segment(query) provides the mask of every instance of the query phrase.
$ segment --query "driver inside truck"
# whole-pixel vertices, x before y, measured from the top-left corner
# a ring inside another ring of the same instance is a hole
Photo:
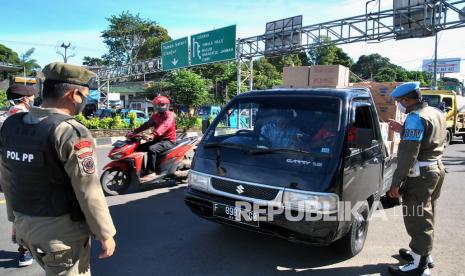
[[[295,148],[299,145],[300,132],[293,122],[293,120],[288,116],[274,116],[269,118],[265,124],[261,127],[260,134],[260,138],[261,142],[274,148]]]

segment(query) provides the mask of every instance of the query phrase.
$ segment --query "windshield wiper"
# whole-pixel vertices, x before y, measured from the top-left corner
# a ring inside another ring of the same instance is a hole
[[[328,157],[329,155],[316,152],[310,152],[298,149],[282,148],[263,148],[259,149],[251,149],[249,152],[252,154],[264,154],[283,153],[298,153],[315,156]]]
[[[206,143],[202,146],[205,148],[217,148],[221,147],[237,149],[250,151],[250,148],[242,145],[241,144],[229,143]]]

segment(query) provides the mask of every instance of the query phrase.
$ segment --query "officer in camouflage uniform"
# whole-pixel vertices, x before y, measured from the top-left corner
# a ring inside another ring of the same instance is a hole
[[[433,245],[434,219],[436,202],[439,196],[445,175],[445,171],[441,162],[446,136],[446,124],[444,115],[440,110],[433,107],[429,107],[427,103],[421,101],[421,95],[418,82],[403,83],[393,91],[391,95],[396,101],[400,109],[404,109],[408,114],[403,126],[399,122],[390,121],[390,128],[401,132],[401,140],[398,150],[398,164],[388,196],[396,198],[402,195],[402,200],[404,216],[404,223],[411,240],[409,245],[411,250],[399,249],[399,256],[410,262],[402,266],[390,266],[389,271],[395,275],[430,275],[430,268],[434,267],[431,256]]]
[[[95,157],[93,139],[89,131],[72,117],[81,112],[86,103],[86,98],[95,79],[95,74],[81,67],[62,63],[53,63],[46,66],[43,71],[46,78],[43,90],[43,105],[39,108],[32,106],[29,113],[19,113],[10,117],[5,121],[1,130],[0,139],[2,185],[5,192],[9,220],[14,221],[17,241],[29,249],[38,263],[42,266],[47,275],[90,275],[90,234],[100,241],[102,248],[99,258],[106,258],[112,255],[116,246],[113,238],[116,232],[100,185]]]

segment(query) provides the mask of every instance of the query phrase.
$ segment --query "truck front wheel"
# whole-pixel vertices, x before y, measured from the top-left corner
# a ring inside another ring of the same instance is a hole
[[[363,248],[367,235],[368,228],[369,222],[369,206],[367,201],[357,203],[355,207],[357,210],[353,212],[352,219],[352,224],[350,229],[347,234],[338,241],[337,242],[340,249],[343,253],[349,257],[352,257],[360,253]]]
[[[446,138],[446,142],[445,144],[447,147],[450,143],[452,139],[452,134],[451,130],[447,130]]]

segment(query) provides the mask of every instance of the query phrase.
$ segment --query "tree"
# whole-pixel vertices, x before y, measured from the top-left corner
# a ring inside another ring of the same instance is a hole
[[[110,64],[122,64],[135,62],[143,58],[160,56],[160,46],[161,42],[171,40],[166,30],[150,19],[143,19],[138,15],[134,15],[127,11],[117,16],[113,15],[107,19],[110,23],[108,29],[103,31],[101,36],[110,51],[102,57]]]
[[[32,59],[31,57],[35,50],[35,48],[32,48],[21,54],[21,66],[23,67],[24,73],[24,74],[28,76],[32,75],[35,70],[41,68],[40,66],[35,59]]]
[[[384,67],[383,69],[382,67],[374,77],[373,79],[378,82],[392,82],[396,81],[396,72],[393,68],[389,67]]]
[[[351,71],[352,71],[359,76],[364,79],[371,79],[383,68],[389,68],[393,66],[390,62],[389,58],[383,57],[378,54],[371,54],[369,55],[364,55],[360,56],[357,62],[351,67]]]
[[[282,75],[280,71],[270,62],[269,62],[267,58],[262,57],[254,61],[253,77],[254,87],[256,89],[267,89],[282,84]]]
[[[148,59],[157,57],[161,56],[161,44],[164,42],[170,41],[171,37],[168,35],[168,31],[164,28],[159,25],[155,25],[154,30],[154,34],[152,34],[148,37],[146,41],[142,46],[139,55],[139,59]]]
[[[229,93],[232,89],[228,86],[230,82],[236,81],[237,77],[237,66],[235,62],[222,62],[218,63],[214,63],[197,66],[193,67],[191,71],[198,74],[211,83],[211,91],[210,91],[213,95],[213,101],[216,103],[225,103],[230,97]],[[234,95],[236,93],[234,90]]]
[[[304,65],[301,59],[306,59],[305,62],[308,63],[305,53],[299,53],[297,54],[290,54],[278,57],[272,57],[266,58],[267,62],[274,66],[277,71],[282,73],[283,72],[283,68],[289,66],[299,66]]]
[[[104,59],[94,57],[85,56],[83,59],[82,64],[86,66],[103,66],[108,64],[103,60]]]
[[[204,104],[209,100],[209,96],[205,81],[201,76],[187,69],[182,69],[177,74],[173,74],[171,81],[172,85],[170,95],[174,102],[186,106],[190,108],[198,107]]]
[[[352,66],[353,62],[349,55],[340,48],[331,43],[330,37],[322,36],[318,39],[315,39],[315,43],[318,43],[320,46],[316,48],[310,49],[308,53],[309,64],[314,65],[332,65],[339,64],[348,67]]]
[[[20,60],[18,54],[9,48],[1,44],[0,45],[0,62],[3,62],[16,65],[20,64]]]
[[[5,108],[3,107],[7,106],[7,98],[6,91],[0,90],[0,107]]]

